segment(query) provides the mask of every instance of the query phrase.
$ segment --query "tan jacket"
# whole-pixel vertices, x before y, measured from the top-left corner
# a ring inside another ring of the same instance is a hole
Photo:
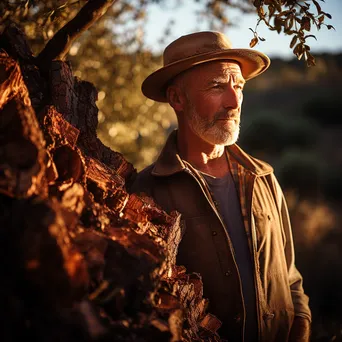
[[[188,272],[197,272],[201,274],[204,286],[204,296],[210,300],[208,311],[216,315],[224,323],[219,332],[227,332],[233,341],[243,341],[243,329],[245,313],[240,278],[231,243],[223,222],[216,208],[204,178],[188,163],[180,158],[176,150],[176,130],[170,136],[157,161],[139,173],[130,191],[139,193],[143,192],[151,196],[168,212],[176,210],[182,214],[185,229],[177,257],[177,264],[186,266]],[[273,173],[273,169],[268,164],[250,156],[235,145],[226,148],[231,171],[238,190],[244,223],[255,268],[255,283],[260,341],[286,341],[295,315],[311,320],[311,314],[308,304],[308,297],[303,293],[302,278],[294,264],[294,248],[288,211],[282,191]]]

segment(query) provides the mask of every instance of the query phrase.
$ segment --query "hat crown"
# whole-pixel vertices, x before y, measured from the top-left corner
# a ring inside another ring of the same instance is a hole
[[[251,49],[233,48],[231,43],[225,35],[219,32],[211,31],[203,31],[182,36],[167,46],[164,51],[163,58],[163,62],[164,66],[155,71],[146,78],[142,84],[142,91],[145,96],[156,101],[163,102],[168,102],[166,94],[167,87],[174,78],[181,73],[191,68],[204,63],[221,60],[234,61],[240,65],[242,75],[246,81],[257,76],[266,70],[270,66],[270,61],[268,57],[262,53]]]
[[[233,48],[229,39],[225,35],[219,32],[207,31],[189,34],[182,36],[170,44],[165,48],[163,56],[163,60],[164,66],[166,66],[177,61],[196,56],[202,54],[222,51]]]

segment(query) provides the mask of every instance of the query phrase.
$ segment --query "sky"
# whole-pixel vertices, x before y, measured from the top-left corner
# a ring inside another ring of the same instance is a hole
[[[151,5],[149,9],[145,30],[146,38],[145,43],[148,48],[157,53],[161,53],[164,47],[180,36],[200,30],[209,30],[207,22],[204,20],[199,21],[194,13],[202,7],[193,0],[181,0],[182,5],[175,7],[175,1],[165,1],[165,5]],[[325,18],[325,23],[334,26],[335,30],[329,30],[324,26],[318,31],[313,29],[310,33],[316,35],[317,41],[313,38],[308,38],[307,42],[311,49],[312,54],[324,52],[332,52],[330,53],[342,52],[342,0],[319,0],[322,10],[332,15],[332,19]],[[235,48],[249,48],[249,42],[253,38],[253,34],[248,28],[254,29],[257,21],[257,14],[241,14],[241,12],[234,10],[230,10],[228,14],[235,26],[226,28],[223,32],[227,35]],[[292,36],[287,36],[283,34],[279,34],[275,31],[271,31],[261,22],[257,31],[260,36],[267,40],[259,43],[253,48],[272,57],[277,57],[285,59],[290,59],[295,57],[289,47]],[[158,42],[162,37],[167,24],[172,18],[174,21],[170,35],[165,39],[165,43],[161,46]],[[310,4],[311,0],[307,0]]]

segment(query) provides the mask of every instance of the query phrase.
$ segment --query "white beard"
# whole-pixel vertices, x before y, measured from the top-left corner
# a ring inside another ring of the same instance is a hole
[[[207,119],[199,116],[193,105],[191,111],[188,115],[188,121],[189,125],[193,132],[205,141],[213,145],[222,145],[226,146],[234,144],[238,140],[240,129],[240,124],[239,120],[234,122],[234,124],[230,124],[217,121],[215,118],[210,121]]]

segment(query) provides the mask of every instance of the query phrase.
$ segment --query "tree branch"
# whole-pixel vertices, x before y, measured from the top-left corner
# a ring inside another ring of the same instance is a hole
[[[57,32],[37,57],[37,63],[41,69],[47,69],[49,66],[52,60],[63,60],[68,52],[73,42],[86,30],[95,22],[101,18],[105,14],[109,7],[113,5],[116,0],[89,0],[83,7],[76,16]]]

